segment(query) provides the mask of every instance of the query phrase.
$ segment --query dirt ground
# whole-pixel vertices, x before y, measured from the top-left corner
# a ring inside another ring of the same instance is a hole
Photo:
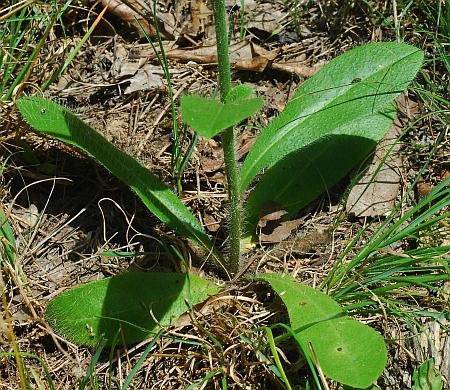
[[[192,271],[223,283],[213,269],[192,253],[186,242],[173,234],[145,209],[136,196],[122,183],[85,155],[56,141],[35,134],[21,121],[17,112],[8,113],[16,128],[3,124],[0,129],[3,169],[1,192],[2,204],[16,235],[21,282],[5,273],[7,304],[19,350],[40,356],[48,367],[56,389],[74,389],[86,375],[94,350],[74,345],[54,333],[44,320],[45,305],[51,298],[73,286],[129,270],[176,271],[180,266],[171,248],[171,244],[187,255]],[[421,16],[419,12],[399,21],[395,19],[391,2],[371,1],[246,1],[243,14],[240,1],[227,1],[230,18],[231,44],[239,58],[232,69],[233,82],[251,85],[264,99],[264,109],[243,124],[237,145],[240,162],[249,151],[259,131],[281,111],[298,86],[334,57],[361,43],[396,40],[394,21],[398,21],[404,41],[428,50],[427,59],[432,55],[426,36],[413,26]],[[46,96],[67,106],[121,149],[134,156],[172,187],[174,182],[172,167],[173,125],[167,82],[151,47],[136,27],[129,24],[124,16],[109,11],[62,77],[46,91]],[[212,373],[227,369],[227,389],[267,389],[284,388],[269,362],[263,359],[255,347],[266,337],[257,327],[288,321],[282,304],[267,287],[243,280],[230,286],[203,311],[199,309],[195,323],[185,317],[155,346],[133,382],[136,389],[183,389]],[[317,287],[352,238],[369,222],[368,237],[383,220],[383,216],[359,217],[346,212],[347,187],[355,175],[348,177],[296,215],[297,224],[280,238],[271,235],[270,227],[263,231],[267,239],[245,254],[251,263],[247,272],[285,272],[308,284]],[[211,55],[215,38],[210,3],[198,0],[158,1],[158,15],[175,98],[187,93],[209,95],[216,93],[218,67]],[[436,366],[444,376],[444,389],[450,378],[450,337],[448,333],[448,297],[441,300],[441,306],[432,306],[424,295],[416,297],[420,309],[447,313],[447,317],[389,317],[378,314],[359,318],[386,336],[390,360],[378,385],[384,389],[406,389],[412,386],[414,368],[429,357],[436,358]],[[226,215],[227,189],[220,140],[200,139],[182,176],[182,198],[216,240],[226,246]],[[444,123],[432,115],[416,122],[404,138],[399,153],[403,159],[398,197],[405,192],[434,152],[414,192],[417,202],[450,173],[448,122]],[[61,49],[74,47],[103,6],[86,1],[76,1],[64,18],[67,36],[56,29],[47,42],[30,81],[39,85],[67,54]],[[96,385],[92,381],[86,388],[119,388],[147,344],[103,352],[95,369]],[[298,350],[287,342],[278,346],[292,384],[301,389],[310,375]],[[0,357],[0,389],[18,389],[18,375],[13,357]],[[32,359],[26,361],[35,388],[50,388],[42,364]],[[429,63],[423,74],[435,73],[449,95],[448,74]],[[213,376],[195,388],[224,388],[221,375]],[[430,110],[413,90],[408,97],[420,114]],[[184,152],[195,134],[187,128],[179,146]],[[108,250],[144,253],[135,257],[108,256]],[[433,238],[437,245],[450,245],[448,233]],[[1,335],[1,351],[11,351],[8,341]],[[409,249],[408,243],[399,243],[397,251]],[[448,294],[449,282],[439,287]],[[195,341],[190,347],[179,339]],[[329,388],[340,388],[331,382]],[[219,349],[216,339],[226,351]],[[149,24],[148,33],[155,33]]]

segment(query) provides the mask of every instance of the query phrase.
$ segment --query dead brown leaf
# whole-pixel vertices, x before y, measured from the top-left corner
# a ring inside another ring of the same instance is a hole
[[[229,50],[230,64],[237,69],[257,72],[261,72],[269,68],[286,73],[293,74],[303,77],[309,77],[320,69],[324,63],[320,63],[313,66],[309,66],[300,61],[290,62],[275,62],[280,52],[277,50],[270,51],[247,40],[231,43]],[[187,48],[168,49],[165,53],[167,58],[179,60],[185,62],[193,61],[197,63],[208,64],[213,64],[218,62],[216,45],[205,45]],[[146,58],[154,58],[154,54],[150,48],[141,50],[140,56]]]
[[[325,63],[324,62],[320,62],[312,66],[307,65],[302,61],[290,61],[288,62],[280,62],[272,63],[271,68],[275,70],[306,78],[311,76],[315,73],[322,68]]]
[[[109,5],[108,11],[133,26],[141,37],[144,36],[140,24],[144,30],[147,34],[151,36],[155,35],[156,31],[148,22],[142,15],[139,11],[141,9],[141,5],[137,2],[133,0],[129,0],[128,2],[130,6],[124,2],[120,0],[102,0],[102,4],[105,6]]]
[[[203,45],[203,46],[181,49],[168,50],[165,55],[169,58],[178,59],[184,61],[193,61],[201,63],[213,63],[217,62],[217,50],[215,45]],[[234,63],[239,60],[244,59],[252,59],[252,44],[248,41],[241,41],[231,44],[229,49],[230,61]]]
[[[220,227],[220,222],[216,220],[213,216],[208,213],[205,212],[203,216],[203,221],[205,226],[208,231],[212,232],[216,232]]]
[[[287,17],[287,13],[275,8],[275,2],[268,2],[266,3],[259,4],[257,8],[249,15],[249,21],[246,25],[246,29],[257,29],[266,32],[270,34],[276,33],[281,30],[282,26],[282,21]]]
[[[130,59],[130,55],[124,45],[118,44],[115,49],[115,59],[111,71],[112,78],[122,84],[127,83],[124,92],[126,94],[130,94],[136,91],[160,91],[165,89],[164,82],[164,73],[161,67],[147,63],[146,59],[142,58],[138,60]],[[172,74],[179,72],[175,69],[171,69],[168,71]]]
[[[287,214],[288,213],[284,210],[278,210],[262,216],[258,222],[258,226],[261,228],[262,228],[266,227],[268,222],[271,221],[276,221],[280,220],[283,215]]]
[[[108,11],[134,27],[140,37],[144,37],[143,29],[150,36],[156,36],[156,30],[154,26],[147,21],[152,20],[152,9],[150,4],[144,0],[100,0],[104,6],[109,5]],[[172,39],[175,33],[175,21],[173,15],[169,13],[164,14],[158,12],[156,18],[158,21],[158,28],[160,36],[164,39]]]
[[[234,65],[236,69],[253,71],[260,72],[264,71],[271,62],[275,59],[277,55],[276,51],[268,51],[261,47],[255,44],[248,42],[250,46],[250,53],[248,58],[236,58]]]
[[[297,220],[285,221],[280,221],[278,225],[273,229],[271,233],[268,234],[262,233],[259,236],[261,242],[266,243],[277,243],[281,242],[286,239],[291,235],[293,230],[299,226],[303,219],[295,219]]]
[[[301,223],[302,219],[287,221],[282,221],[281,218],[288,213],[284,210],[280,209],[280,206],[275,203],[271,202],[264,205],[263,206],[260,213],[260,219],[258,222],[258,227],[260,231],[259,238],[261,242],[268,243],[278,243],[288,238],[291,234],[293,229],[295,229]]]
[[[389,131],[383,139],[377,146],[369,167],[367,171],[364,175],[352,189],[348,198],[346,205],[347,212],[358,217],[373,217],[386,215],[392,210],[400,187],[400,170],[402,166],[402,159],[399,153],[400,148],[400,144],[395,142],[407,125],[409,120],[418,114],[418,109],[417,104],[408,99],[406,95],[402,93],[397,100],[398,111],[398,115]]]

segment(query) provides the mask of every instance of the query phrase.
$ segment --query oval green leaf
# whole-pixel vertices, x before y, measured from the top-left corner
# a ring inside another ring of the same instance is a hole
[[[200,223],[170,189],[155,175],[147,169],[139,162],[119,149],[109,142],[100,134],[67,109],[55,103],[40,97],[24,97],[17,101],[17,105],[25,120],[34,128],[42,133],[56,138],[68,144],[76,146],[94,158],[114,175],[128,185],[140,198],[148,209],[164,223],[178,232],[200,244],[209,250],[218,258],[216,251],[212,251],[213,245]]]
[[[120,332],[119,339],[129,343],[138,342],[149,337],[157,332],[161,326],[166,326],[175,323],[181,315],[194,305],[202,302],[209,296],[218,292],[219,288],[212,283],[194,275],[171,273],[156,273],[130,272],[81,285],[61,294],[49,302],[46,311],[46,318],[54,330],[63,337],[77,344],[90,345],[95,345],[101,336],[110,342],[114,339],[115,335]]]
[[[423,52],[415,47],[401,43],[391,42],[370,44],[358,47],[334,59],[301,86],[283,111],[261,134],[244,162],[241,171],[241,192],[245,191],[259,172],[265,168],[267,177],[258,184],[248,201],[248,214],[253,227],[263,203],[270,202],[278,204],[291,215],[338,181],[375,146],[388,130],[395,116],[394,100],[414,78],[423,61]]]
[[[298,335],[305,345],[310,344],[317,359],[317,363],[328,377],[343,384],[357,388],[366,388],[376,381],[381,374],[387,362],[387,353],[383,337],[371,328],[347,316],[335,301],[327,295],[310,287],[297,283],[292,277],[275,274],[259,274],[254,279],[268,283],[280,297],[287,308],[292,328]]]

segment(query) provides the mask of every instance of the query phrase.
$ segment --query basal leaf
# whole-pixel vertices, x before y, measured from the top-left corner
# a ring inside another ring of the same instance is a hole
[[[81,285],[65,292],[50,301],[46,310],[46,317],[49,323],[56,332],[65,338],[78,344],[94,345],[102,335],[110,342],[120,330],[119,340],[123,340],[127,343],[139,342],[157,332],[160,327],[172,324],[193,305],[197,304],[205,300],[208,296],[218,292],[218,287],[208,281],[193,275],[170,273],[156,273],[130,272]]]
[[[361,161],[376,144],[372,139],[346,135],[328,135],[286,156],[271,168],[267,170],[249,196],[246,205],[246,221],[245,232],[250,236],[254,231],[264,205],[273,203],[286,212],[284,218],[289,217],[320,195],[337,182],[354,167],[356,162]],[[386,121],[390,123],[390,119],[386,116]],[[364,120],[369,126],[370,120]]]
[[[351,386],[355,388],[365,388],[371,385],[382,373],[387,361],[387,353],[383,338],[373,329],[349,317],[345,313],[333,299],[327,295],[310,287],[297,283],[292,277],[275,274],[258,274],[255,279],[269,283],[285,304],[289,315],[291,325],[305,345],[311,345],[319,365],[326,376],[345,385]]]
[[[364,45],[351,50],[332,60],[320,71],[302,84],[283,112],[266,128],[262,132],[243,165],[241,175],[241,188],[244,190],[261,169],[271,166],[288,154],[325,136],[335,134],[341,134],[367,137],[376,141],[381,138],[379,132],[372,130],[373,122],[369,128],[364,127],[361,117],[384,116],[384,112],[397,95],[403,91],[415,76],[423,61],[423,52],[419,49],[402,43],[391,42]],[[356,120],[357,126],[350,125]]]
[[[210,249],[214,247],[200,223],[161,180],[136,160],[117,148],[109,142],[100,134],[67,109],[55,103],[39,97],[26,97],[17,101],[17,105],[25,120],[34,128],[40,132],[58,139],[81,149],[93,157],[114,175],[128,185],[141,199],[147,208],[164,223],[173,228],[179,233]]]
[[[263,104],[262,98],[251,98],[253,91],[250,87],[240,85],[231,90],[227,97],[225,104],[215,99],[192,95],[183,96],[181,99],[181,112],[184,121],[202,136],[211,138],[223,130],[233,126],[250,116],[261,108]]]
[[[248,199],[249,217],[253,228],[258,218],[257,214],[263,203],[270,202],[278,204],[291,215],[338,181],[375,146],[388,130],[395,116],[394,100],[407,86],[415,76],[423,61],[423,52],[415,47],[400,43],[391,42],[370,44],[358,47],[334,59],[315,75],[303,83],[285,109],[261,134],[244,162],[241,171],[241,192],[245,191],[259,172],[265,168],[267,177],[258,183],[252,196]]]

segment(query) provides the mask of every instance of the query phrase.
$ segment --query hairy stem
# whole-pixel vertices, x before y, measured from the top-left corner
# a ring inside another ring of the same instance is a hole
[[[233,274],[237,273],[239,269],[240,253],[241,223],[241,209],[239,187],[239,170],[237,164],[235,148],[235,134],[233,128],[228,128],[222,134],[222,142],[228,186],[228,190],[230,205],[230,230],[229,235],[230,245],[230,249],[228,261],[229,272]],[[231,75],[228,48],[228,38],[226,22],[225,4],[224,0],[213,0],[218,60],[219,78],[218,82],[221,100],[224,101],[231,87]]]

